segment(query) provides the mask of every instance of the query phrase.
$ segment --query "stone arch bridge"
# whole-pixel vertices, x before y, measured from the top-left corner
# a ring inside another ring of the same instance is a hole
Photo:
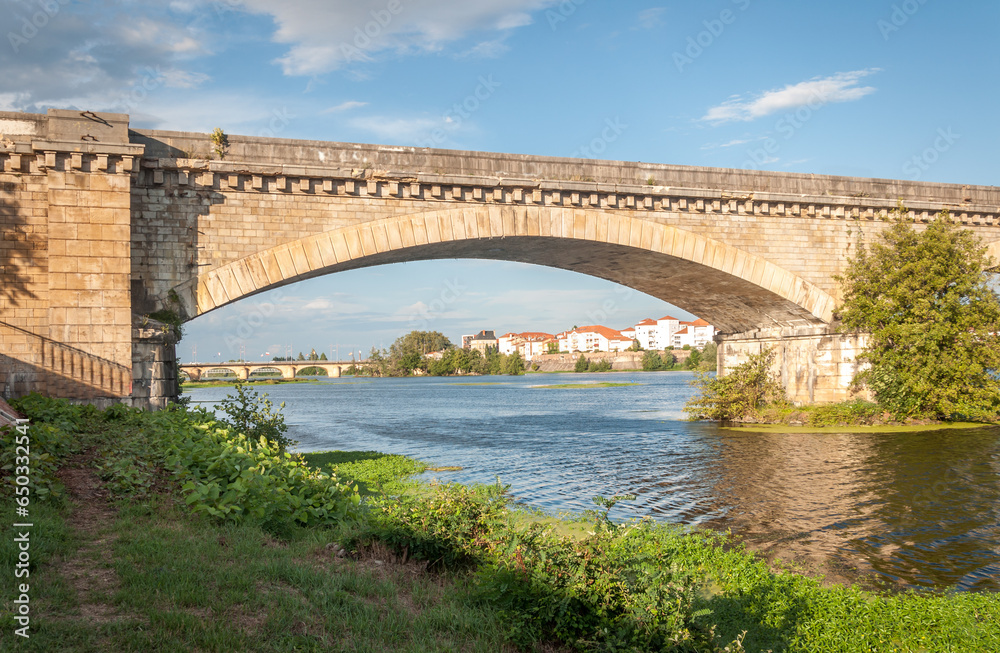
[[[779,348],[778,368],[789,393],[798,401],[825,401],[846,398],[860,339],[833,330],[839,290],[833,279],[855,247],[887,227],[889,212],[903,201],[918,222],[927,222],[943,209],[1000,253],[1000,189],[990,187],[309,141],[229,136],[226,148],[218,149],[207,134],[129,129],[127,115],[49,109],[48,115],[0,112],[0,196],[4,240],[0,241],[0,390],[7,397],[34,390],[91,401],[130,399],[135,405],[162,406],[175,387],[172,328],[149,317],[186,321],[240,299],[315,276],[386,263],[446,258],[484,258],[548,265],[604,278],[664,299],[713,323],[719,330],[721,373],[767,343]]]
[[[239,380],[248,380],[253,373],[264,371],[275,371],[284,379],[293,379],[299,371],[310,368],[318,368],[324,370],[328,377],[335,378],[339,377],[351,367],[365,368],[365,363],[312,361],[298,361],[296,362],[269,362],[261,363],[239,362],[217,363],[196,363],[179,365],[178,369],[193,381],[199,381],[210,372],[219,371],[232,372]]]

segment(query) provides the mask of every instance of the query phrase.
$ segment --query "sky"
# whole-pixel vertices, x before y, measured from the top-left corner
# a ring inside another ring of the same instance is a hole
[[[1000,5],[996,0],[844,0],[834,3],[746,0],[667,2],[576,0],[284,0],[210,0],[140,1],[0,0],[0,110],[43,112],[49,107],[130,113],[132,127],[266,136],[842,175],[993,185],[997,183]],[[188,322],[178,352],[182,360],[255,359],[314,349],[346,360],[346,353],[386,346],[412,329],[441,331],[453,340],[481,330],[554,332],[596,322],[621,329],[647,317],[694,317],[655,298],[594,278],[555,269],[514,263],[460,260],[395,264],[329,275],[243,300]]]

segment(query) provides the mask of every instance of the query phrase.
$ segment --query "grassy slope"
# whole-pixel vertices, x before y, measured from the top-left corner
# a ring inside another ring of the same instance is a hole
[[[223,524],[190,512],[177,488],[165,482],[149,493],[117,501],[93,473],[98,461],[83,461],[62,508],[40,503],[32,506],[32,638],[11,640],[10,593],[6,592],[0,640],[2,650],[73,651],[326,651],[506,651],[514,617],[473,593],[477,583],[491,583],[490,577],[461,568],[444,574],[427,574],[422,563],[404,562],[382,545],[363,546],[354,557],[338,558],[333,543],[350,541],[363,526],[292,528],[277,537],[253,525]],[[1000,651],[1000,601],[996,595],[881,596],[852,588],[822,588],[815,580],[789,573],[773,574],[763,563],[738,550],[720,547],[712,535],[691,535],[670,527],[627,529],[605,542],[612,547],[645,547],[670,560],[671,569],[694,574],[700,589],[696,605],[713,611],[699,620],[717,624],[718,641],[727,643],[746,630],[746,651]],[[328,453],[306,456],[313,465],[332,465],[370,490],[390,485],[421,467],[417,462],[373,452]],[[82,435],[79,450],[122,443],[129,432],[107,428]],[[0,542],[3,577],[11,578],[16,552],[9,527]],[[485,536],[483,547],[515,537],[519,526],[506,520]],[[542,586],[533,588],[541,602],[552,588]],[[81,520],[80,515],[101,515],[105,507],[110,518]],[[433,522],[433,510],[420,519]],[[95,483],[96,494],[81,480]]]

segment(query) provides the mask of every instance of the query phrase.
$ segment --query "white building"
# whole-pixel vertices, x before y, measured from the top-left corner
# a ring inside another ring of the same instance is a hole
[[[598,351],[611,352],[625,351],[632,346],[632,339],[625,336],[620,332],[600,325],[593,325],[578,328],[565,334],[565,338],[559,338],[560,351],[573,352],[594,352]]]
[[[549,352],[548,351],[549,343],[558,343],[553,335],[541,332],[525,332],[517,335],[521,336],[521,341],[518,345],[518,350],[524,360],[529,361],[535,357]]]
[[[700,319],[690,322],[680,322],[681,329],[672,334],[672,340],[671,344],[673,348],[680,349],[687,345],[693,348],[701,349],[707,344],[712,341],[715,333],[714,327],[704,320]]]
[[[650,319],[646,319],[635,325],[634,330],[634,338],[638,341],[640,346],[644,349],[656,349],[655,343],[657,328],[657,321]]]
[[[498,338],[498,350],[500,354],[509,355],[518,350],[519,345],[525,341],[521,334],[513,333],[508,333]]]
[[[652,349],[661,350],[671,348],[674,334],[681,329],[680,322],[678,319],[671,316],[664,316],[656,321],[656,332],[654,342]]]

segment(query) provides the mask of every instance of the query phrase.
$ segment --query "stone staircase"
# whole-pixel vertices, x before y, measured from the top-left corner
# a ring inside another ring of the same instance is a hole
[[[0,395],[7,398],[21,396],[33,391],[52,396],[61,396],[84,400],[128,398],[131,393],[132,373],[130,368],[0,321]]]

